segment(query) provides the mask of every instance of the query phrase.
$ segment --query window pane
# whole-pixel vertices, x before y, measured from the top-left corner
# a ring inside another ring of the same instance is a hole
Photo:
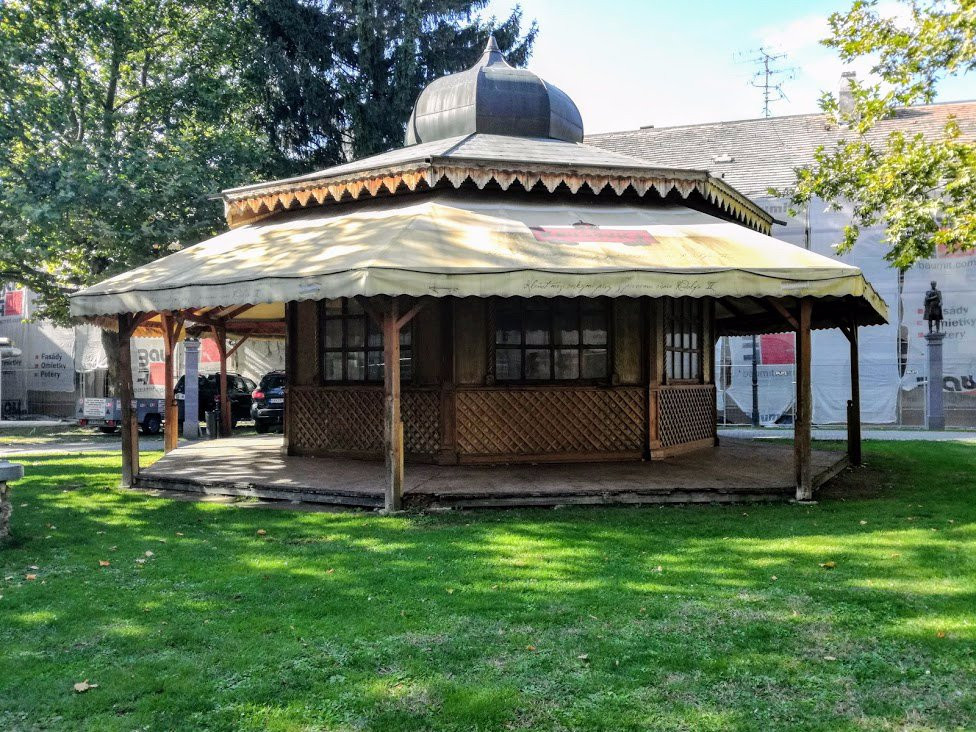
[[[362,318],[351,318],[346,320],[346,346],[352,348],[365,346],[365,320]]]
[[[579,362],[580,358],[578,349],[560,349],[555,352],[555,379],[579,379]]]
[[[604,310],[587,312],[585,308],[582,317],[583,340],[584,344],[601,345],[607,344],[607,331],[606,314]]]
[[[682,354],[682,365],[681,378],[686,379],[690,378],[692,373],[691,366],[691,352],[686,352]]]
[[[531,349],[526,351],[526,361],[525,378],[528,380],[547,380],[551,378],[550,357],[550,351],[547,349]]]
[[[327,316],[340,316],[342,311],[341,310],[342,301],[338,299],[325,301],[325,310]]]
[[[341,352],[327,352],[325,355],[325,379],[329,381],[340,381],[343,379],[342,368],[343,357]]]
[[[511,301],[507,300],[499,303],[496,312],[496,344],[519,345],[521,341],[521,313],[518,301]]]
[[[372,320],[372,318],[366,318],[367,330],[367,345],[372,348],[381,348],[383,344],[382,339],[382,332],[379,325]]]
[[[578,307],[576,302],[572,301],[561,300],[556,302],[554,313],[554,321],[555,343],[559,345],[575,345],[579,343],[579,336]]]
[[[691,354],[691,369],[689,373],[689,378],[698,379],[700,376],[700,354],[696,352]]]
[[[406,382],[412,381],[412,349],[408,348],[401,349],[400,367],[401,373],[401,381]]]
[[[690,336],[690,347],[694,349],[698,349],[698,335],[695,329],[691,329],[689,334]]]
[[[582,351],[581,378],[605,378],[608,373],[608,358],[606,349],[585,349]]]
[[[545,345],[550,343],[550,311],[547,304],[531,303],[525,310],[525,344],[530,345]]]
[[[350,315],[359,315],[364,314],[364,310],[362,306],[359,301],[354,298],[348,298],[346,301],[346,312]]]
[[[330,348],[341,348],[342,344],[342,321],[339,319],[328,319],[325,323],[325,347]]]
[[[383,355],[382,351],[375,350],[367,352],[367,379],[371,381],[380,381],[384,378]]]
[[[352,351],[346,353],[346,378],[350,381],[362,381],[365,377],[365,353],[360,351]]]
[[[408,325],[400,330],[399,340],[401,347],[410,345],[412,337],[412,330]]]
[[[504,349],[500,348],[496,350],[495,363],[495,375],[497,380],[521,380],[521,351],[517,349]]]

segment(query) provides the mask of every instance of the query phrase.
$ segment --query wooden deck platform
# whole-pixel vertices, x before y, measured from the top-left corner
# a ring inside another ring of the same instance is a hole
[[[765,444],[744,440],[723,440],[722,445],[658,462],[516,465],[494,467],[466,466],[406,465],[403,503],[407,508],[458,507],[550,506],[565,504],[611,504],[787,501],[794,496],[791,445]],[[378,462],[344,459],[282,457],[280,436],[259,436],[198,442],[177,449],[141,471],[135,487],[373,508],[383,506],[383,464]],[[819,487],[847,466],[846,456],[841,452],[813,451],[815,486]]]

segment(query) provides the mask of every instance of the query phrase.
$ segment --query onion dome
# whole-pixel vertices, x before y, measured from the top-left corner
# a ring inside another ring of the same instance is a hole
[[[579,111],[572,99],[561,90],[526,69],[514,68],[508,64],[492,36],[479,60],[471,69],[434,80],[420,93],[407,126],[405,145],[411,145],[476,133],[535,138],[547,138],[579,143],[583,138],[583,125]]]

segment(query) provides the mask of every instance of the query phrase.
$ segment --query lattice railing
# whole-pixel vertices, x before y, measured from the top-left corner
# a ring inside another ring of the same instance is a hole
[[[289,440],[298,452],[315,453],[355,453],[383,455],[383,390],[379,387],[354,388],[344,387],[290,387],[288,392],[290,425]],[[401,394],[401,414],[404,424],[404,444],[406,453],[418,455],[435,454],[439,445],[439,392],[426,390],[408,390]]]
[[[669,386],[652,389],[651,394],[652,405],[651,413],[656,415],[656,425],[652,425],[652,446],[655,438],[659,447],[666,448],[715,438],[716,431],[715,414],[716,395],[714,385],[691,385]]]
[[[564,454],[569,457],[601,453],[641,453],[645,439],[647,419],[645,392],[642,388],[555,387],[538,388],[474,389],[457,391],[457,446],[461,455],[503,455],[507,456]]]

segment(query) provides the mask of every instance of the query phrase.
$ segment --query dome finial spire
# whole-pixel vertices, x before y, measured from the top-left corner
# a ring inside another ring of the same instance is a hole
[[[487,43],[479,62],[475,65],[480,67],[496,65],[502,65],[509,66],[496,41],[494,34],[490,33],[488,39]]]

